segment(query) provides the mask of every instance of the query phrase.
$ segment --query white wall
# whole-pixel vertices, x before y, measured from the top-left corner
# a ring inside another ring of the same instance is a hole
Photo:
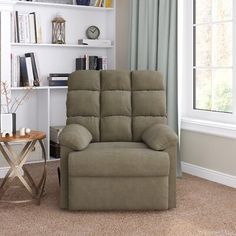
[[[117,0],[116,2],[117,6],[116,25],[116,30],[117,28],[116,35],[116,46],[117,44],[116,51],[116,68],[119,69],[124,69],[124,70],[128,69],[129,59],[128,60],[129,46],[129,38],[130,30],[129,32],[130,12],[129,14],[130,6],[130,0]]]
[[[182,130],[181,135],[181,159],[185,162],[212,170],[235,176],[236,176],[236,140],[234,139],[211,135],[190,131],[186,130]]]

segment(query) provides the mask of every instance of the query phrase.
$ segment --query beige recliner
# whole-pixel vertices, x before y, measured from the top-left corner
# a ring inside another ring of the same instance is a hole
[[[75,210],[162,210],[176,207],[176,154],[177,136],[167,125],[165,92],[163,79],[161,73],[154,71],[114,71],[77,71],[71,74],[68,83],[67,108],[67,125],[60,134],[61,154],[60,167],[61,165],[60,208]]]

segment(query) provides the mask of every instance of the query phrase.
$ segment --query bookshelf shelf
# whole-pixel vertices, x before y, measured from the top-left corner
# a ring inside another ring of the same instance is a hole
[[[23,91],[28,89],[39,90],[45,90],[49,88],[46,86],[40,86],[38,87],[31,87],[33,88],[27,87],[11,87],[11,90],[14,91],[21,91],[22,90]]]
[[[49,86],[47,87],[51,90],[63,89],[67,89],[69,87],[65,86]]]
[[[57,44],[43,43],[39,44],[27,43],[11,43],[11,46],[16,47],[49,47],[66,48],[87,48],[87,49],[91,48],[95,48],[99,49],[99,48],[103,49],[103,48],[105,49],[107,49],[105,48],[110,49],[114,48],[114,46],[92,46],[84,45],[68,44]]]
[[[79,10],[99,11],[112,11],[115,9],[113,8],[98,7],[88,6],[75,5],[67,4],[52,3],[40,2],[36,2],[20,1],[16,1],[17,6],[18,5],[27,6],[37,6],[48,7],[65,8]]]
[[[67,86],[40,86],[38,87],[32,87],[33,90],[52,90],[63,89],[67,89]],[[23,91],[29,89],[29,87],[11,87],[11,91]]]

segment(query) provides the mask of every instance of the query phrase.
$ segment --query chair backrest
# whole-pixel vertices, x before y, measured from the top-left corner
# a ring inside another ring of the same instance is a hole
[[[82,125],[90,131],[93,137],[93,142],[128,141],[133,141],[137,142],[141,141],[141,135],[145,129],[155,123],[167,124],[166,109],[166,98],[163,77],[158,71],[120,71],[116,70],[100,71],[85,71],[81,70],[72,73],[69,78],[68,83],[67,106],[67,124],[77,123]]]

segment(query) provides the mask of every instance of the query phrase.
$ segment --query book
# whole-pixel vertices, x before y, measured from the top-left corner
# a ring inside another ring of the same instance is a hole
[[[49,76],[48,78],[48,82],[49,86],[67,86],[67,84],[68,80],[52,80]]]
[[[76,70],[85,70],[86,69],[85,66],[85,58],[81,57],[80,58],[76,58]]]
[[[17,26],[18,31],[18,35],[19,39],[18,42],[21,43],[25,43],[25,39],[24,24],[24,15],[19,13],[18,11],[17,14],[17,20],[18,28]]]
[[[102,5],[102,0],[97,0],[95,4],[96,7],[101,7]]]
[[[85,60],[85,70],[89,70],[89,57],[86,53],[84,56]]]
[[[69,77],[70,73],[51,73],[50,72],[49,77]]]
[[[11,18],[12,22],[12,33],[14,30],[14,36],[13,38],[14,42],[19,43],[37,43],[41,42],[42,37],[41,33],[41,29],[39,23],[38,17],[37,17],[35,12],[26,13],[22,12],[15,11],[12,15],[14,16]]]
[[[68,80],[70,74],[68,73],[50,73],[48,78],[48,82],[49,86],[67,86]]]
[[[20,57],[15,54],[11,54],[11,87],[19,87],[20,85]]]
[[[110,0],[105,0],[105,4],[104,7],[109,8],[111,8],[112,1]]]
[[[101,39],[79,39],[78,42],[79,45],[97,46],[99,47],[100,46],[105,46],[103,47],[110,46],[112,45],[111,40]]]
[[[108,68],[108,63],[107,56],[102,56],[102,70],[107,70]]]
[[[23,25],[24,29],[24,36],[25,40],[24,43],[31,43],[30,34],[30,26],[29,19],[29,15],[30,14],[26,13],[24,14],[23,15],[23,21],[24,27]]]
[[[20,42],[19,29],[19,20],[18,11],[16,11],[15,14],[15,22],[14,20],[15,26],[15,31],[16,29],[15,34],[15,39],[16,41],[15,42],[19,43]]]
[[[38,32],[36,18],[36,14],[35,12],[27,13],[15,11],[12,15],[13,15],[12,20],[12,34],[13,42],[20,43],[37,43],[38,41]]]
[[[33,72],[32,63],[31,57],[25,57],[26,66],[27,70],[28,78],[29,86],[34,86],[34,76]]]
[[[102,59],[100,56],[97,61],[97,66],[96,70],[102,70],[103,66],[102,68]]]
[[[96,70],[97,68],[97,61],[98,57],[96,56],[89,56],[89,70]]]
[[[16,24],[15,21],[16,17],[15,19],[15,13],[13,12],[11,12],[11,42],[16,42],[16,32],[15,34],[16,30],[15,28]]]
[[[20,60],[20,86],[22,87],[29,86],[28,74],[27,69],[25,57],[22,57],[21,55]]]
[[[82,57],[76,58],[75,62],[75,66],[76,70],[107,70],[108,66],[107,56],[101,56],[103,57],[97,56],[91,56],[85,55]]]
[[[108,66],[107,60],[107,56],[101,56],[103,57],[95,56],[89,56],[85,55],[84,57],[76,58],[76,70],[107,70]]]
[[[90,6],[95,6],[96,2],[96,0],[90,0]]]
[[[49,77],[51,81],[52,80],[56,81],[59,80],[68,80],[68,77]]]
[[[93,5],[96,7],[100,6],[99,5],[100,0],[96,0],[95,4]]]
[[[90,4],[90,0],[76,0],[77,5],[82,5],[89,6]]]
[[[30,58],[32,66],[33,76],[33,85],[31,86],[40,86],[39,80],[38,71],[36,63],[35,54],[32,52],[28,53],[25,53],[25,57],[28,58]]]
[[[29,12],[29,20],[30,36],[30,42],[33,43],[37,43],[37,34],[36,23],[36,19],[35,12],[31,12],[30,14]]]

